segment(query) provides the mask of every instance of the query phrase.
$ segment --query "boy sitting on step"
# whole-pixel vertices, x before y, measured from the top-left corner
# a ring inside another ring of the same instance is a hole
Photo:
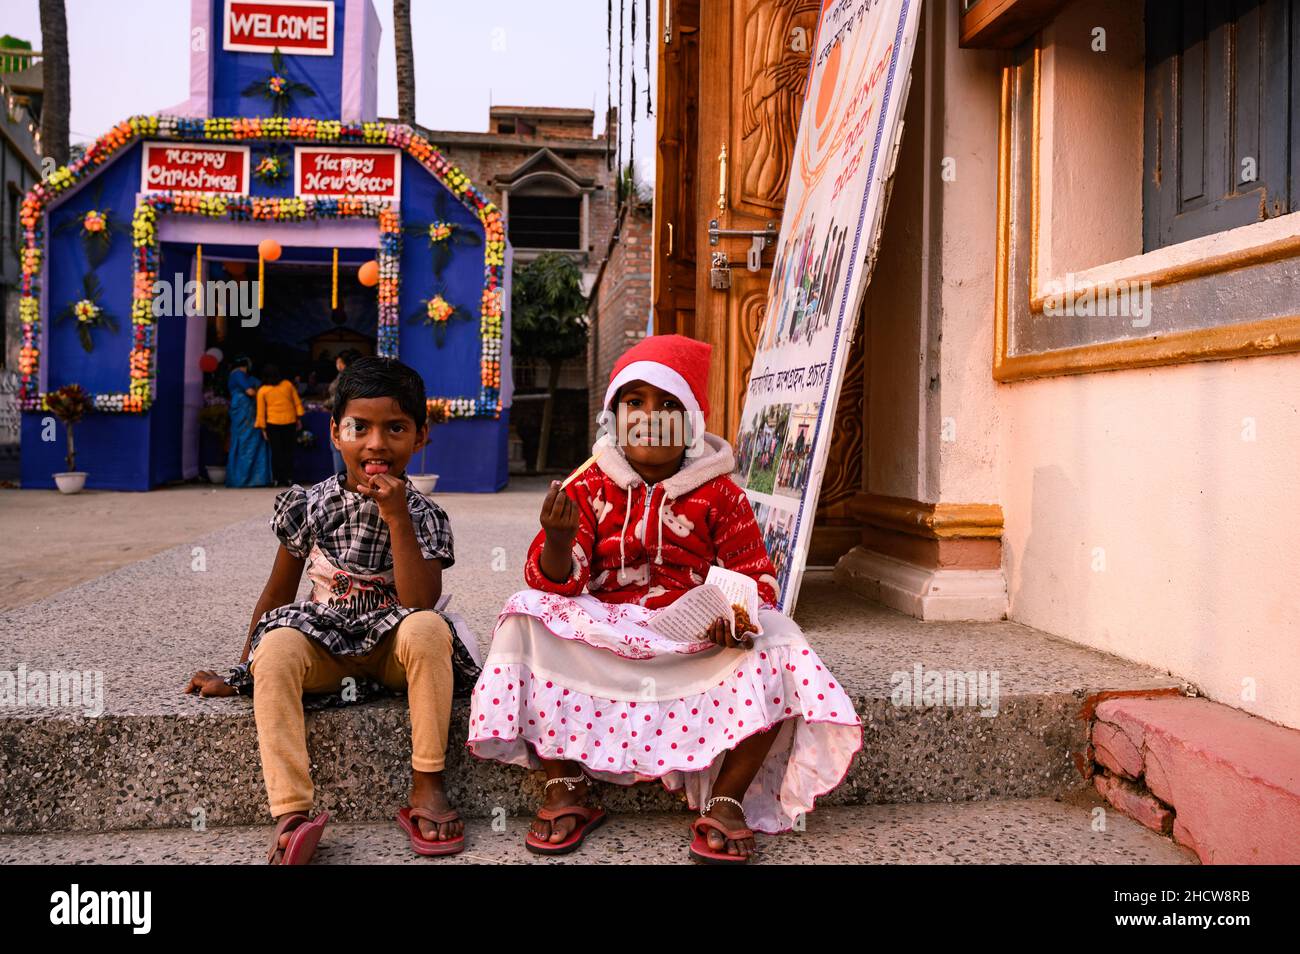
[[[346,469],[306,489],[297,484],[277,495],[271,525],[281,543],[268,581],[257,604],[239,667],[224,678],[210,671],[195,672],[185,691],[224,697],[251,688],[262,764],[275,829],[267,855],[272,864],[306,864],[314,851],[329,813],[309,817],[313,804],[302,694],[338,692],[347,677],[368,677],[408,692],[412,738],[412,783],[408,805],[397,816],[418,854],[450,855],[464,848],[463,823],[448,801],[442,780],[455,675],[470,686],[480,672],[465,636],[436,608],[442,591],[442,571],[453,564],[453,538],[447,514],[409,484],[404,468],[428,439],[426,392],[420,374],[393,358],[367,357],[355,360],[339,378],[331,428],[331,441],[343,456]],[[295,600],[304,568],[313,584],[309,599]]]

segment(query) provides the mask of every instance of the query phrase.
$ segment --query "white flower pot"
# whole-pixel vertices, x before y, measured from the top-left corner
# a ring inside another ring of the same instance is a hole
[[[226,467],[217,465],[206,465],[206,471],[210,481],[216,485],[224,485],[226,478]]]
[[[412,483],[419,492],[426,497],[431,495],[436,485],[439,475],[437,474],[410,474],[409,477]]]
[[[84,487],[89,472],[60,472],[53,474],[58,490],[65,494],[74,494],[80,492]]]

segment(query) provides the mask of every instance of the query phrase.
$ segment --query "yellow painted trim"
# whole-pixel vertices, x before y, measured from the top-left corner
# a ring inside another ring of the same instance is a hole
[[[867,493],[858,493],[848,501],[848,511],[854,517],[869,525],[890,529],[929,539],[988,538],[998,539],[1002,536],[1003,518],[1001,505],[993,504],[923,503],[912,500]]]
[[[999,137],[993,378],[1003,382],[1059,375],[1180,364],[1195,361],[1220,360],[1270,354],[1300,352],[1300,315],[1281,316],[1257,321],[1101,343],[1019,356],[1008,355],[1010,270],[1013,139],[1016,64],[1003,67],[999,123]],[[1197,261],[1125,277],[1124,281],[1165,285],[1300,256],[1300,236],[1291,236],[1254,248],[1231,251]],[[1042,315],[1046,299],[1037,289],[1040,233],[1039,208],[1041,33],[1032,55],[1032,128],[1030,142],[1030,261],[1028,283],[1030,317]]]

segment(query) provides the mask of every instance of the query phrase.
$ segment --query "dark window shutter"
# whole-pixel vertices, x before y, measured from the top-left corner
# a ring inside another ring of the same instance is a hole
[[[1296,124],[1299,82],[1292,74],[1300,69],[1300,0],[1147,0],[1143,240],[1146,251],[1285,214],[1295,209],[1300,195],[1296,173],[1300,125]]]

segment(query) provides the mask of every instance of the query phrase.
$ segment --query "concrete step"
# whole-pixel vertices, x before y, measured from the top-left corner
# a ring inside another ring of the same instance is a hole
[[[103,674],[103,713],[93,718],[46,706],[0,707],[0,831],[112,830],[184,826],[201,811],[209,828],[261,823],[267,812],[250,699],[200,699],[180,693],[193,669],[222,667],[235,660],[277,546],[262,517],[217,531],[0,616],[0,671],[77,670]],[[843,784],[824,800],[831,805],[1030,797],[1057,794],[1081,785],[1087,745],[1086,713],[1103,692],[1177,691],[1176,678],[1072,644],[1015,623],[925,623],[872,604],[834,585],[828,572],[813,571],[806,577],[795,619],[852,697],[864,727],[864,745]],[[386,821],[409,781],[409,724],[401,697],[311,714],[307,723],[318,805],[353,821]],[[535,520],[539,486],[495,495],[440,495],[457,531],[457,562],[444,576],[455,608],[471,621],[485,645],[498,611],[522,578],[522,562]],[[541,785],[521,771],[470,758],[463,748],[468,705],[455,707],[448,773],[452,796],[466,816],[531,813]],[[969,705],[899,706],[891,699],[895,672],[911,678],[919,665],[923,672],[981,672],[997,676],[996,716]],[[655,784],[607,791],[607,804],[615,811],[675,811],[681,800]]]
[[[1195,855],[1116,812],[1107,813],[1102,831],[1096,823],[1099,800],[1085,792],[1062,800],[1047,798],[978,802],[830,807],[808,815],[806,831],[775,836],[757,835],[759,851],[754,864],[1196,864]],[[416,856],[396,823],[331,819],[312,863],[321,864],[690,864],[686,849],[690,816],[685,813],[617,814],[576,853],[551,860],[527,852],[521,843],[529,820],[526,816],[503,817],[495,827],[487,820],[467,823],[467,848],[461,855],[439,859]],[[0,864],[263,864],[269,826],[193,829],[188,828],[106,833],[0,835]]]

